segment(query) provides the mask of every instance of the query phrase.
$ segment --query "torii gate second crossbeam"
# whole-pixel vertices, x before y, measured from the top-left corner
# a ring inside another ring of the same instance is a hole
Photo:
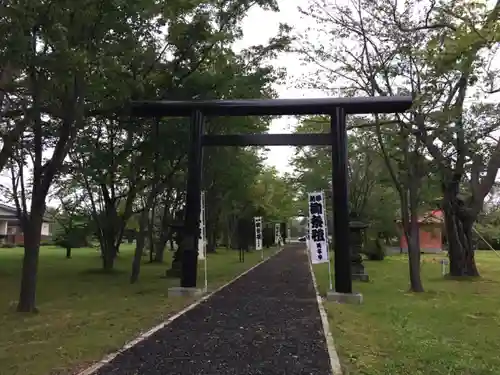
[[[242,100],[200,100],[178,101],[135,101],[131,103],[131,115],[142,117],[191,117],[190,132],[191,137],[188,158],[188,170],[185,219],[184,223],[185,235],[181,245],[182,265],[181,287],[190,288],[196,287],[199,232],[200,199],[202,176],[202,164],[203,146],[264,146],[289,145],[293,146],[316,145],[332,145],[332,164],[334,231],[335,289],[337,293],[352,294],[352,283],[350,255],[347,169],[347,141],[346,114],[373,114],[405,112],[412,106],[412,98],[404,96],[385,96],[379,97],[331,98],[311,99],[264,99]],[[204,135],[204,116],[255,116],[285,115],[330,115],[330,133],[312,134],[252,134]]]

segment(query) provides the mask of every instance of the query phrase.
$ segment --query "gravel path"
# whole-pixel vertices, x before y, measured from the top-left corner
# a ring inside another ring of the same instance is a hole
[[[331,374],[329,359],[304,245],[288,245],[284,250],[213,296],[140,343],[116,357],[113,361],[100,369],[95,375],[230,375],[268,375],[281,374],[285,375]]]

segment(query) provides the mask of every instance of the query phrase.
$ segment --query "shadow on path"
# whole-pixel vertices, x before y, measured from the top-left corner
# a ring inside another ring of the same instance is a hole
[[[303,244],[286,245],[284,250],[180,317],[167,326],[123,353],[97,371],[95,375],[181,375],[270,375],[279,374],[288,375],[331,374],[329,358],[306,253]]]

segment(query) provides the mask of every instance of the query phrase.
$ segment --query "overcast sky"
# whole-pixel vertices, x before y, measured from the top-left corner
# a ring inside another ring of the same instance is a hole
[[[298,6],[306,8],[311,0],[278,0],[280,12],[265,11],[256,7],[249,12],[243,23],[243,29],[244,35],[243,40],[235,44],[235,49],[243,48],[259,44],[265,44],[269,39],[277,34],[279,23],[286,23],[293,27],[295,33],[302,33],[310,24],[311,20],[307,19],[299,13]],[[292,56],[284,54],[275,60],[276,65],[287,69],[288,77],[288,85],[275,85],[280,98],[325,97],[324,92],[296,88],[298,79],[304,75],[312,75],[317,67],[310,65],[304,66],[299,59]],[[293,153],[294,148],[285,146],[270,147],[267,163],[276,166],[280,172],[289,172],[293,170],[289,165],[289,161]],[[297,122],[294,118],[283,117],[272,122],[269,133],[290,133]],[[488,101],[498,102],[500,98],[500,93],[488,96]],[[335,0],[336,5],[347,4],[349,0]],[[496,0],[486,0],[491,7]],[[500,56],[494,61],[500,61]]]
[[[311,0],[278,0],[280,12],[265,11],[257,7],[251,9],[243,22],[243,39],[234,45],[236,50],[259,44],[266,44],[268,40],[278,34],[279,23],[286,23],[293,27],[295,33],[301,33],[309,26],[311,21],[304,18],[298,11],[299,6],[306,8]],[[288,78],[286,84],[276,86],[275,88],[280,98],[326,97],[323,92],[297,88],[297,82],[302,75],[313,75],[317,67],[310,65],[304,66],[298,57],[284,54],[273,61],[278,66],[287,69]],[[276,166],[280,172],[292,171],[289,165],[289,161],[293,153],[294,148],[285,146],[270,147],[267,163]],[[282,117],[273,121],[270,129],[270,133],[291,133],[297,121],[292,117]],[[5,175],[9,176],[7,170],[0,174],[0,183],[9,184]],[[337,4],[349,2],[347,0],[335,0]],[[490,97],[498,102],[500,94]],[[487,0],[491,3],[495,0]]]
[[[240,49],[259,44],[266,44],[270,38],[274,37],[278,32],[279,23],[288,23],[298,30],[300,25],[304,25],[297,8],[308,4],[308,0],[278,0],[280,8],[280,12],[265,11],[255,6],[248,14],[244,21],[243,26],[244,36],[242,40],[235,44],[235,49]],[[285,86],[275,86],[280,98],[321,97],[321,93],[315,94],[303,89],[300,90],[295,88],[295,79],[309,70],[301,66],[300,62],[296,59],[291,59],[284,56],[281,56],[275,60],[276,66],[285,67],[290,77],[290,82]],[[288,162],[293,153],[293,147],[279,146],[281,147],[270,147],[270,151],[268,154],[268,164],[276,166],[280,172],[291,171]],[[274,121],[271,125],[270,133],[290,133],[295,123],[294,118],[283,117]],[[5,170],[0,173],[0,184],[10,187],[10,175],[8,170]],[[55,203],[48,199],[48,205],[54,205]]]
[[[243,40],[235,44],[235,49],[243,48],[259,44],[264,44],[272,37],[278,33],[278,28],[280,23],[286,23],[294,27],[294,31],[299,31],[304,29],[308,25],[297,10],[299,6],[306,7],[309,0],[279,0],[280,12],[265,11],[256,7],[250,11],[243,23],[243,29],[244,35]],[[292,58],[288,55],[283,55],[275,60],[276,66],[285,67],[288,74],[288,81],[286,85],[279,85],[275,86],[280,98],[325,97],[323,93],[316,91],[296,88],[296,82],[303,74],[312,73],[314,67],[308,66],[303,66],[298,58]],[[268,164],[276,166],[279,171],[283,172],[292,170],[287,163],[293,154],[293,148],[286,146],[275,146],[270,148],[268,155]],[[270,133],[291,133],[296,122],[294,118],[286,116],[275,120],[271,123]]]

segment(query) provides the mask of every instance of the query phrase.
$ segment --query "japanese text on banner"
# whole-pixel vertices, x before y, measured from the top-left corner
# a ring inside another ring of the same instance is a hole
[[[312,263],[315,264],[328,262],[328,258],[329,254],[328,249],[328,241],[325,220],[325,205],[323,192],[313,192],[308,194],[308,207],[309,215],[308,219],[309,233],[309,249]]]
[[[275,223],[275,244],[280,246],[282,238],[281,237],[281,227],[280,223]]]
[[[200,195],[200,216],[199,220],[200,222],[200,226],[198,248],[198,259],[205,259],[206,255],[206,238],[205,215],[205,195],[203,190]]]
[[[262,250],[263,246],[262,245],[262,217],[254,217],[255,235],[255,249],[258,250]]]

